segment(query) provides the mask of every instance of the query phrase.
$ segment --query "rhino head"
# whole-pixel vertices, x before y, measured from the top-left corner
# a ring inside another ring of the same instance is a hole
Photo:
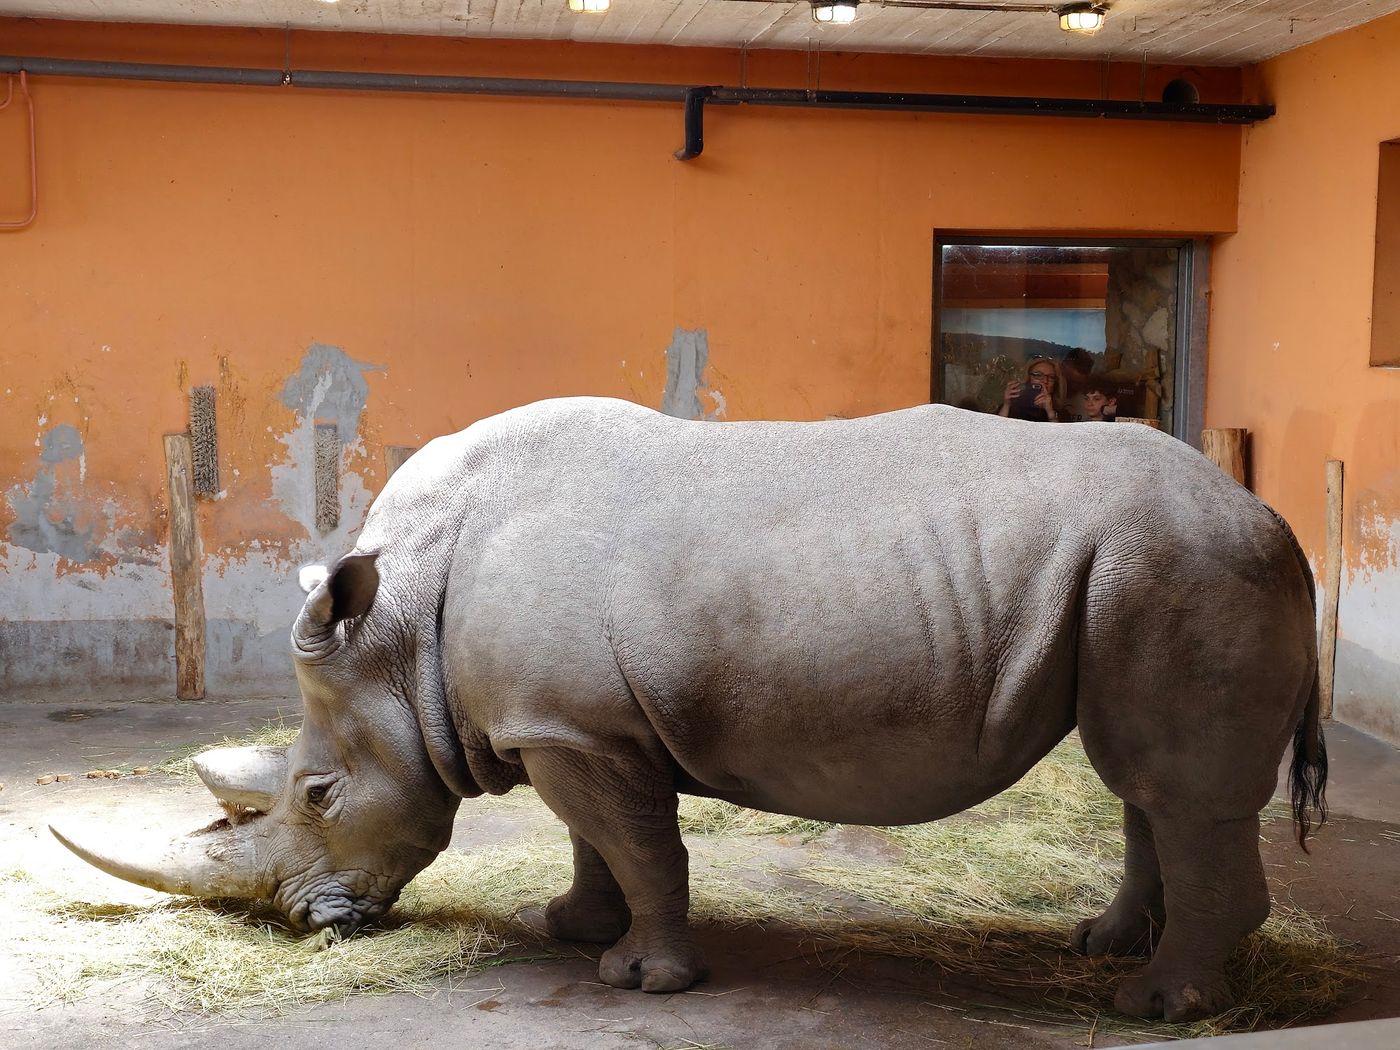
[[[372,608],[380,585],[375,554],[351,554],[329,571],[317,566],[302,570],[302,585],[309,593],[292,633],[295,668],[304,705],[305,720],[296,741],[287,748],[223,748],[201,754],[194,760],[199,776],[230,812],[230,818],[150,852],[136,853],[118,842],[84,845],[52,828],[54,834],[78,856],[112,875],[159,891],[210,898],[253,898],[271,901],[294,929],[308,932],[329,928],[346,937],[391,908],[403,886],[447,846],[460,797],[446,787],[427,754],[413,702],[412,673],[405,670],[394,608]]]

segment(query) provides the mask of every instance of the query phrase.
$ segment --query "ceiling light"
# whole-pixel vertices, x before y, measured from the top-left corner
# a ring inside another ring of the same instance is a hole
[[[831,24],[844,25],[852,23],[856,16],[858,0],[812,0],[812,16],[814,21],[820,24]]]
[[[1075,3],[1059,10],[1059,23],[1061,29],[1069,32],[1092,33],[1101,28],[1104,23],[1106,12],[1103,7],[1088,3]]]
[[[610,0],[568,0],[569,11],[576,13],[602,14],[607,12],[610,6]]]

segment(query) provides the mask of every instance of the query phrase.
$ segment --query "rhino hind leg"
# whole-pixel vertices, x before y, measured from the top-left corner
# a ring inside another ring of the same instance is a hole
[[[684,990],[705,976],[706,968],[688,927],[688,856],[676,824],[677,798],[671,773],[639,759],[622,759],[560,748],[522,749],[521,756],[533,785],[547,805],[568,825],[579,858],[581,840],[589,895],[576,900],[599,902],[600,875],[590,858],[595,851],[621,891],[632,920],[625,933],[600,959],[599,980],[615,987],[662,993]],[[561,905],[575,923],[606,923],[617,911],[587,921],[569,905]]]
[[[1222,1013],[1234,1003],[1224,973],[1225,962],[1242,939],[1265,922],[1270,910],[1270,899],[1258,847],[1259,821],[1257,816],[1224,821],[1153,814],[1151,820],[1166,886],[1165,899],[1168,922],[1150,964],[1122,981],[1114,1001],[1119,1012],[1146,1018],[1162,1017],[1170,1023],[1192,1021]]]
[[[597,849],[571,829],[574,859],[574,881],[569,891],[553,899],[545,910],[544,927],[549,936],[562,940],[613,944],[624,936],[631,925],[631,914],[620,886]]]
[[[1162,878],[1151,823],[1144,811],[1130,803],[1124,802],[1125,859],[1123,880],[1112,902],[1103,914],[1081,922],[1071,935],[1071,943],[1075,950],[1087,955],[1140,955],[1149,954],[1165,923],[1165,905]]]

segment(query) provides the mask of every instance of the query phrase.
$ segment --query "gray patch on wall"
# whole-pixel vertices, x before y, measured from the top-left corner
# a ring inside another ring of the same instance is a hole
[[[6,493],[14,518],[8,529],[9,542],[37,553],[55,553],[71,561],[86,562],[98,557],[94,540],[95,526],[79,529],[73,510],[54,506],[57,484],[55,469],[56,465],[81,457],[84,452],[83,436],[69,424],[60,424],[50,429],[41,439],[40,465],[32,484],[14,486]]]
[[[381,366],[355,361],[337,347],[315,342],[307,351],[298,372],[287,379],[280,394],[281,402],[301,415],[313,412],[316,419],[335,423],[341,444],[349,444],[355,440],[360,416],[368,400],[368,387],[363,372],[383,370]]]
[[[289,452],[283,462],[271,466],[273,494],[283,511],[315,538],[358,527],[365,490],[355,474],[340,477],[343,448],[357,441],[360,419],[370,394],[364,372],[382,370],[380,366],[352,360],[341,348],[314,342],[303,355],[299,369],[286,380],[279,395],[281,402],[296,413],[296,425],[279,439]],[[333,515],[327,513],[325,502],[329,498],[338,501]],[[333,448],[326,444],[329,434]]]
[[[80,432],[74,427],[67,424],[58,424],[42,437],[40,459],[42,463],[56,464],[78,458],[85,452],[84,445]]]
[[[682,419],[702,419],[705,414],[698,392],[704,385],[703,374],[708,362],[708,337],[705,329],[689,330],[678,327],[674,330],[671,344],[666,348],[667,376],[661,410],[665,414]]]

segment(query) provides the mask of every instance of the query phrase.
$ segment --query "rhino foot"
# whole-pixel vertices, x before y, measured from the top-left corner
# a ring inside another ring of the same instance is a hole
[[[634,926],[623,939],[600,958],[599,979],[612,987],[631,989],[640,987],[643,991],[657,993],[682,991],[707,975],[708,971],[698,949],[690,939],[688,933],[671,933],[667,936],[654,934],[649,936]]]
[[[585,898],[577,896],[571,891],[554,898],[545,909],[544,930],[553,939],[597,943],[613,944],[626,934],[631,924],[631,912],[621,897],[608,897],[596,896]]]
[[[1090,956],[1109,955],[1147,955],[1151,953],[1155,937],[1160,934],[1160,928],[1146,909],[1119,909],[1112,906],[1101,915],[1079,923],[1070,936],[1071,947],[1079,953]]]
[[[1154,973],[1150,963],[1140,973],[1122,979],[1113,1003],[1119,1012],[1144,1019],[1162,1018],[1168,1023],[1180,1023],[1199,1020],[1223,1013],[1234,1004],[1223,974],[1204,974]]]

